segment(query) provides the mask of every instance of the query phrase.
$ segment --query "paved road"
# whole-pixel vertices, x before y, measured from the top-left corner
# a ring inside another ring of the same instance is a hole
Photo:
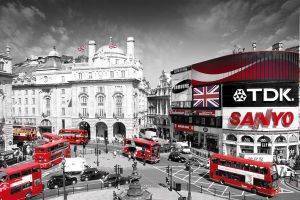
[[[193,184],[192,190],[196,191],[200,191],[201,185],[203,190],[212,194],[213,196],[215,193],[219,196],[224,197],[228,197],[230,190],[231,199],[244,199],[244,195],[246,199],[266,199],[265,197],[259,196],[246,191],[231,187],[226,185],[222,185],[211,181],[208,178],[208,170],[202,167],[193,167],[193,172],[191,178],[192,186]],[[165,181],[166,173],[166,168],[169,164],[173,169],[173,175],[176,181],[176,182],[180,182],[184,184],[183,186],[188,183],[188,173],[185,169],[184,165],[175,162],[167,161],[166,156],[162,156],[160,163],[151,166],[161,173],[160,174],[159,177],[163,177],[161,181]],[[281,181],[281,190],[280,194],[272,199],[281,200],[286,199],[290,200],[299,199],[300,192],[295,190],[292,188],[285,185],[283,181]],[[147,175],[150,177],[152,175]]]

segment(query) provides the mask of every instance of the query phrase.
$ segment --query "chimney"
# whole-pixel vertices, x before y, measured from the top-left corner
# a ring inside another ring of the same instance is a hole
[[[257,50],[256,49],[256,42],[253,42],[252,45],[253,51]]]
[[[272,47],[272,50],[275,51],[282,51],[283,49],[283,43],[281,42],[277,42],[279,43],[275,43]]]
[[[127,37],[127,58],[131,58],[134,59],[134,38],[132,37]]]
[[[7,56],[10,56],[10,52],[11,48],[7,43],[6,48],[6,52]]]
[[[96,44],[95,41],[91,40],[90,42],[89,40],[88,46],[89,44],[88,49],[88,56],[89,54],[88,58],[88,62],[90,66],[93,62],[93,58],[95,53],[96,48]]]

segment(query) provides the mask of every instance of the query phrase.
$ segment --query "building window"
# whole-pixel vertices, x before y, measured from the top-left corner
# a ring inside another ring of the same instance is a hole
[[[81,104],[82,106],[86,106],[87,104],[87,100],[89,99],[85,96],[83,96],[79,99],[81,100]]]
[[[65,94],[65,89],[61,89],[61,94]]]
[[[18,112],[19,116],[21,116],[21,107],[19,107]]]
[[[89,79],[92,79],[92,72],[89,72]]]
[[[110,77],[113,78],[114,78],[114,71],[110,71]]]
[[[104,104],[104,96],[98,96],[97,98],[98,106],[103,106]]]
[[[83,93],[87,93],[87,87],[81,87],[81,92]]]
[[[62,101],[61,99],[62,104],[65,104],[65,97],[62,97]]]
[[[13,106],[12,110],[12,114],[15,115],[16,113],[15,112],[15,108]]]
[[[46,112],[47,116],[50,116],[50,98],[46,98]]]
[[[79,79],[82,79],[82,73],[79,73]]]
[[[25,90],[25,95],[28,95],[28,90]]]
[[[65,76],[61,76],[62,83],[63,82],[65,82]]]
[[[25,105],[28,105],[28,98],[25,98]]]
[[[44,76],[44,82],[47,82],[48,81],[48,77],[46,76]]]
[[[35,95],[35,90],[32,90],[32,95]]]
[[[13,97],[12,99],[12,103],[14,106],[15,102],[15,99]]]
[[[65,116],[65,108],[62,108],[62,116]]]
[[[119,95],[115,97],[116,99],[116,114],[117,116],[121,116],[122,114],[122,99],[123,99],[121,95]]]
[[[100,93],[104,93],[104,89],[103,86],[98,86],[98,92]]]
[[[13,89],[12,91],[12,95],[15,95],[15,91]]]
[[[121,77],[124,78],[125,76],[125,71],[123,69],[121,72]]]
[[[25,115],[28,115],[28,107],[26,107],[25,110]]]
[[[32,108],[32,114],[35,115],[35,108]]]
[[[82,114],[83,116],[87,116],[87,108],[82,108]]]
[[[32,104],[35,105],[35,98],[32,98]]]
[[[4,62],[0,62],[0,71],[4,71]]]
[[[19,98],[19,104],[23,103],[21,102],[21,98]]]

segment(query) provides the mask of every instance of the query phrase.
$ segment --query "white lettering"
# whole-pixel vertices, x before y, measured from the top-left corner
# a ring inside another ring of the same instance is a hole
[[[291,90],[291,88],[289,88],[285,90],[281,88],[280,87],[280,92],[279,90],[280,96],[280,101],[283,101],[283,97],[288,101],[294,101],[287,96],[287,95]]]
[[[261,93],[262,89],[247,89],[247,92],[252,92],[252,101],[256,101],[257,97],[256,93],[260,91]]]
[[[263,92],[263,100],[268,102],[271,101],[276,101],[277,97],[278,99],[278,95],[279,95],[277,90],[272,88],[265,88]],[[268,97],[268,93],[272,93],[272,91],[274,95],[272,99],[272,97]]]

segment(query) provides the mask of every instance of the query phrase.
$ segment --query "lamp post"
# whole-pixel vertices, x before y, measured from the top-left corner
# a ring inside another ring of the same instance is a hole
[[[189,175],[188,190],[188,195],[187,200],[192,200],[191,193],[191,169],[192,171],[191,166],[191,160],[192,156],[190,154],[189,158],[188,163],[187,161]]]
[[[62,161],[63,178],[63,184],[64,198],[62,199],[67,200],[67,197],[65,185],[66,185],[65,182],[65,162],[66,162],[64,158]]]
[[[105,141],[105,149],[106,155],[108,152],[107,144],[108,142],[108,133],[106,129],[104,133]]]
[[[99,139],[97,138],[96,142],[97,140],[97,153],[96,151],[97,159],[97,167],[99,167],[99,148],[98,143],[99,145]]]

